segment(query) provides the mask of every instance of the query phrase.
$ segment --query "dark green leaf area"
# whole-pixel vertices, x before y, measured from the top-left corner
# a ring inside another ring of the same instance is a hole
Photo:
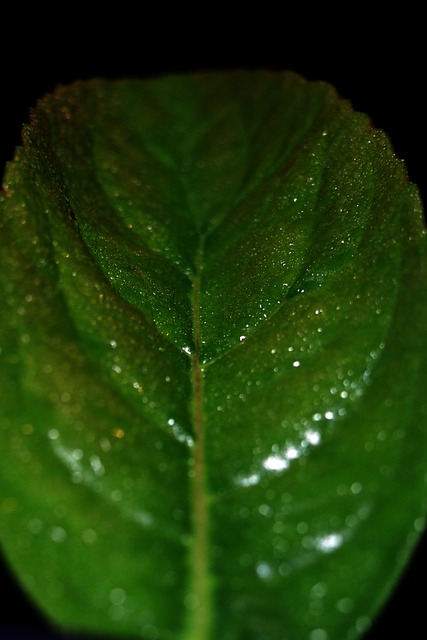
[[[0,330],[0,537],[4,552],[26,589],[54,623],[68,630],[152,640],[348,640],[361,637],[397,579],[423,527],[426,504],[427,415],[426,384],[427,251],[420,200],[386,137],[323,83],[308,83],[293,74],[261,71],[191,75],[146,80],[90,81],[60,88],[39,102],[23,132],[23,144],[9,165],[1,197],[0,278],[4,302]]]

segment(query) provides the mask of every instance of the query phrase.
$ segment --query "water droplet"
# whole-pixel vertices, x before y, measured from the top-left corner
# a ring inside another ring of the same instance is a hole
[[[337,610],[342,613],[349,613],[353,610],[354,606],[354,601],[350,598],[346,597],[339,600],[336,605]]]
[[[259,513],[264,516],[267,517],[271,516],[272,514],[272,510],[270,506],[266,504],[262,504],[258,509]]]
[[[40,533],[43,527],[43,525],[42,521],[36,518],[32,518],[27,524],[27,527],[30,532],[34,534],[36,534]]]
[[[326,640],[330,639],[327,633],[324,629],[317,628],[319,629],[315,629],[310,633],[309,640]]]
[[[304,437],[305,441],[309,444],[315,446],[319,444],[321,440],[321,437],[319,432],[310,429],[305,432]]]
[[[292,445],[287,448],[285,452],[285,456],[287,460],[294,460],[299,458],[301,453],[295,446]]]
[[[345,520],[345,524],[350,528],[356,527],[359,521],[358,517],[354,514],[351,514],[347,516]]]
[[[126,593],[124,589],[119,587],[116,587],[110,591],[109,598],[110,602],[114,605],[121,605],[125,602],[127,597]]]
[[[342,533],[334,532],[317,538],[315,541],[315,545],[318,550],[324,553],[329,553],[340,547],[342,544],[344,539]]]
[[[235,484],[236,484],[243,487],[247,487],[255,485],[259,483],[261,479],[260,475],[256,473],[255,473],[248,476],[243,477],[239,476],[234,480]]]
[[[274,523],[272,528],[274,533],[278,534],[282,534],[284,532],[285,528],[285,526],[283,522],[278,521]]]
[[[420,517],[415,520],[414,525],[415,530],[420,533],[424,531],[425,525],[426,522],[424,517]]]
[[[367,616],[360,616],[356,621],[355,625],[356,629],[359,633],[363,633],[370,627],[371,623],[371,619]]]
[[[106,437],[100,439],[99,444],[102,451],[106,453],[107,452],[111,450],[111,443],[108,438],[104,438]]]
[[[361,483],[357,482],[356,482],[351,485],[351,492],[356,495],[360,493],[361,492],[363,487],[362,487]]]
[[[271,471],[281,471],[289,467],[289,463],[285,458],[275,455],[271,455],[263,461],[263,466],[266,470]]]
[[[50,529],[50,537],[52,541],[56,543],[60,543],[64,541],[66,539],[67,535],[66,531],[61,527],[59,526],[55,526]]]
[[[82,532],[82,539],[85,544],[92,544],[96,542],[97,538],[97,533],[92,529],[87,529]]]
[[[297,526],[297,532],[302,535],[304,535],[308,532],[309,528],[308,524],[305,522],[299,522]]]
[[[137,390],[139,394],[143,392],[143,388],[141,384],[137,381],[134,381],[132,384],[133,388]]]
[[[139,523],[146,527],[151,527],[153,523],[153,518],[150,513],[141,511],[134,513],[134,520]]]
[[[256,568],[256,572],[258,576],[262,579],[267,579],[271,577],[273,573],[273,571],[271,567],[268,563],[264,562],[261,562],[257,564]]]
[[[90,464],[93,471],[97,476],[101,476],[105,473],[105,469],[99,457],[95,455],[92,455],[90,459]]]
[[[194,446],[194,441],[192,437],[183,430],[183,428],[178,425],[173,418],[169,418],[167,423],[171,428],[171,430],[175,438],[180,442],[186,443],[190,447]]]
[[[326,594],[328,590],[326,583],[320,582],[318,583],[317,583],[311,588],[311,592],[313,596],[319,598],[323,598]]]

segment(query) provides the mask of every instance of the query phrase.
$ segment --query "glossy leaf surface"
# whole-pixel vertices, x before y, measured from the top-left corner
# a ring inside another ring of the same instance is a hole
[[[323,83],[308,83],[289,73],[235,72],[144,80],[90,81],[59,89],[39,103],[23,133],[23,144],[7,169],[1,205],[1,279],[3,306],[0,330],[2,400],[0,410],[0,538],[7,557],[27,590],[54,622],[67,629],[162,640],[339,640],[361,636],[395,581],[424,525],[427,451],[426,356],[426,243],[418,194],[385,136]]]

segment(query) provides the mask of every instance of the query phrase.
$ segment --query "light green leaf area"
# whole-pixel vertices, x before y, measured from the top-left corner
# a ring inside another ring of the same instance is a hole
[[[425,524],[427,451],[427,254],[420,199],[384,133],[373,128],[367,116],[355,112],[325,83],[308,83],[292,73],[238,71],[140,80],[86,81],[60,88],[40,101],[23,133],[23,144],[7,169],[1,202],[0,453],[0,537],[5,555],[29,594],[56,625],[68,630],[152,640],[344,640],[361,637],[398,578]]]

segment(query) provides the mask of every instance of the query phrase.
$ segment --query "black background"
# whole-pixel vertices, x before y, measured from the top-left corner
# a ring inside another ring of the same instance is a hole
[[[426,203],[426,134],[426,100],[424,96],[424,66],[426,34],[422,32],[423,17],[408,3],[395,14],[389,12],[373,15],[371,7],[346,5],[345,10],[336,9],[329,12],[323,7],[316,12],[306,4],[301,11],[273,10],[266,3],[255,10],[223,8],[207,4],[189,10],[181,6],[169,7],[160,3],[155,10],[140,3],[132,11],[125,5],[99,9],[89,16],[87,7],[81,9],[64,6],[60,11],[50,10],[47,14],[21,7],[13,13],[2,8],[0,51],[1,82],[0,105],[0,173],[19,141],[22,123],[28,119],[28,111],[43,94],[52,90],[58,84],[95,76],[110,77],[145,76],[210,69],[251,68],[292,69],[309,79],[331,82],[343,97],[351,101],[355,109],[368,113],[374,124],[388,133],[398,156],[406,161],[410,180],[418,184],[422,197]],[[404,638],[427,637],[422,586],[427,565],[427,540],[424,536],[394,594],[365,639],[376,640],[399,634],[402,623]],[[22,593],[6,566],[0,566],[0,640],[31,638],[43,640],[58,637]]]

